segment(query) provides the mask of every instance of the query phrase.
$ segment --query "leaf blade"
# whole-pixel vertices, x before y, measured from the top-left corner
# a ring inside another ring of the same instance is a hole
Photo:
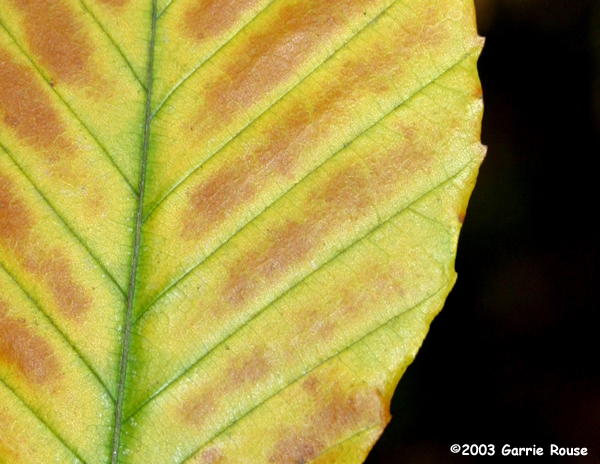
[[[0,94],[0,287],[7,296],[0,307],[0,421],[8,432],[0,436],[0,453],[6,462],[28,462],[33,444],[47,443],[45,454],[61,461],[107,462],[114,447],[113,462],[361,462],[389,420],[389,401],[399,377],[413,357],[455,279],[453,264],[457,236],[483,151],[478,140],[482,106],[475,62],[480,51],[471,2],[413,0],[409,6],[398,2],[226,1],[229,9],[211,0],[159,2],[156,41],[150,37],[150,54],[141,54],[151,15],[147,4],[125,1],[80,2],[55,0],[58,23],[75,10],[82,44],[91,43],[90,62],[73,71],[64,62],[40,53],[22,21],[37,8],[27,0],[13,0],[0,17],[19,43],[0,30],[0,73],[28,75]],[[126,84],[104,95],[80,84],[100,69],[118,69],[109,78]],[[39,125],[39,117],[14,103],[17,93],[31,92],[57,127]],[[108,206],[101,216],[92,211],[89,194],[74,193],[82,186],[99,194]],[[68,151],[72,143],[76,155],[56,160],[50,157]],[[148,189],[143,188],[146,148],[148,156]],[[149,69],[148,85],[139,77],[144,65]],[[114,24],[137,17],[124,31]],[[38,431],[24,440],[25,424]],[[61,39],[74,38],[66,26]],[[143,176],[138,198],[137,176]]]

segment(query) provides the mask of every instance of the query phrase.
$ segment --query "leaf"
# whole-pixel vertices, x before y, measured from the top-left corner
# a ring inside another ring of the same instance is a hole
[[[390,397],[455,280],[453,265],[458,233],[484,150],[479,142],[482,103],[475,63],[482,44],[476,33],[471,0],[155,0],[3,0],[0,13],[0,463],[290,463],[361,462],[389,420]]]

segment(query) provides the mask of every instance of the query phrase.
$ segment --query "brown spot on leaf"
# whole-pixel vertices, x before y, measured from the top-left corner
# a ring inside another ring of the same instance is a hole
[[[196,4],[192,7],[188,8],[184,14],[184,24],[183,28],[186,34],[191,38],[199,42],[207,38],[212,39],[224,32],[235,24],[244,11],[250,8],[256,4],[258,0],[197,0]]]
[[[351,430],[362,422],[373,422],[379,419],[379,403],[377,406],[376,417],[373,416],[374,411],[372,409],[373,405],[368,403],[368,399],[359,395],[346,397],[338,390],[334,390],[333,395],[321,410],[313,417],[314,425],[328,437],[338,437],[343,433]]]
[[[183,403],[179,410],[185,422],[191,425],[198,426],[206,422],[209,416],[215,412],[220,402],[228,395],[242,388],[255,385],[267,376],[271,369],[271,364],[263,347],[256,347],[246,356],[233,359],[228,367],[223,373],[223,377],[216,378],[200,395],[193,395]]]
[[[269,245],[266,250],[253,252],[237,261],[230,270],[224,293],[226,301],[235,306],[239,305],[253,296],[269,283],[281,277],[282,273],[305,256],[314,245],[315,234],[311,235],[306,223],[301,223],[289,220],[285,223],[283,227],[271,233],[268,241]]]
[[[49,70],[53,77],[71,84],[84,85],[94,81],[94,76],[90,73],[89,64],[93,49],[86,30],[80,19],[64,0],[10,0],[24,15],[23,23],[26,33],[26,38],[31,50],[37,57],[42,65]]]
[[[18,247],[21,242],[28,239],[30,233],[33,226],[33,220],[30,213],[26,208],[23,202],[14,195],[15,187],[9,178],[0,174],[0,243],[11,249]]]
[[[302,352],[307,347],[329,342],[333,337],[342,335],[346,336],[353,332],[351,327],[359,325],[365,327],[363,322],[372,317],[374,313],[382,310],[373,308],[388,307],[391,301],[396,301],[403,291],[400,281],[403,280],[402,269],[400,265],[395,265],[393,269],[385,265],[366,264],[358,262],[352,278],[340,278],[336,280],[337,289],[330,295],[326,294],[322,295],[322,306],[316,304],[314,309],[306,310],[299,313],[293,336],[283,351],[285,358],[295,359],[298,351]],[[318,385],[317,378],[310,377],[303,385],[304,389],[310,383],[313,387]]]
[[[349,215],[355,215],[358,213],[363,213],[369,204],[369,193],[370,187],[366,172],[356,164],[352,164],[347,168],[333,176],[330,180],[318,194],[315,202],[319,202],[318,207],[323,210],[319,213],[319,217],[323,215],[327,215],[327,221],[337,221]]]
[[[11,436],[15,436],[14,425],[16,423],[16,419],[7,413],[5,409],[0,408],[0,431],[4,431],[0,435],[0,456],[8,460],[8,462],[14,462],[19,463],[24,461],[16,449],[14,441],[9,441]]]
[[[275,450],[269,459],[269,462],[280,464],[305,464],[317,457],[326,446],[322,439],[315,432],[301,435],[295,435],[281,439],[277,444]]]
[[[310,145],[312,139],[318,136],[316,115],[307,110],[302,103],[297,105],[290,111],[266,134],[267,144],[259,147],[257,151],[257,172],[263,176],[257,176],[259,180],[276,172],[281,175],[289,178],[293,177],[297,157],[304,151],[303,146]],[[325,128],[321,127],[320,136],[326,136]]]
[[[317,392],[319,388],[320,383],[318,378],[314,375],[310,375],[302,382],[301,386],[310,396],[314,396]]]
[[[302,133],[306,133],[312,126],[308,125],[310,116],[306,111],[297,110],[287,117],[282,126],[278,125],[267,134],[268,143],[257,148],[256,152],[246,152],[235,161],[235,165],[221,167],[203,183],[194,188],[190,196],[189,206],[183,213],[181,238],[199,240],[205,234],[219,226],[225,218],[236,212],[246,202],[252,201],[262,185],[269,181],[275,171],[287,176],[293,169],[293,160],[297,155],[298,148],[293,142],[298,142]]]
[[[389,420],[389,415],[383,406],[382,399],[378,392],[343,392],[338,384],[332,386],[315,383],[303,388],[311,396],[315,406],[315,411],[310,416],[304,426],[297,428],[288,428],[284,437],[277,442],[268,461],[277,464],[288,464],[305,463],[315,458],[328,447],[337,443],[354,432],[375,425],[385,426]],[[303,384],[307,385],[308,379]]]
[[[247,38],[246,43],[237,54],[239,58],[224,69],[225,76],[214,83],[207,96],[206,108],[210,108],[226,122],[235,113],[243,111],[260,98],[297,72],[297,68],[307,59],[317,46],[338,30],[341,25],[348,20],[348,16],[355,14],[361,9],[355,0],[343,0],[335,2],[325,2],[321,0],[307,0],[289,5],[281,9],[278,19],[268,28],[268,32],[257,32]],[[202,120],[205,117],[203,108]]]
[[[92,303],[92,298],[81,285],[74,281],[71,262],[60,249],[45,249],[40,238],[32,234],[33,223],[32,213],[28,211],[23,201],[15,194],[16,188],[9,178],[0,174],[0,245],[11,251],[24,269],[36,276],[39,281],[46,283],[52,293],[59,308],[64,315],[71,318],[77,318],[90,308]]]
[[[288,350],[285,351],[286,356],[290,355],[291,359],[294,359],[298,350],[302,350],[305,346],[311,346],[325,340],[330,340],[339,322],[335,320],[327,313],[318,309],[311,309],[304,312],[299,319],[296,327],[297,331],[289,343]]]
[[[222,452],[220,448],[216,447],[212,447],[203,452],[200,459],[200,464],[224,464],[228,461],[225,456]]]
[[[240,58],[236,60],[225,69],[225,77],[216,82],[207,96],[208,106],[224,116],[242,110],[295,72],[296,66],[304,60],[320,38],[320,31],[324,36],[333,33],[335,23],[332,14],[336,4],[319,1],[306,1],[287,6],[282,10],[280,19],[270,27],[268,32],[258,32],[247,38],[247,43],[238,54]],[[313,11],[312,6],[317,6]]]
[[[15,63],[10,55],[5,51],[0,49],[0,113],[4,124],[14,132],[16,136],[35,149],[42,150],[49,161],[54,161],[70,152],[71,144],[64,136],[65,128],[57,113],[52,106],[50,98],[44,91],[35,78],[34,72],[30,69]]]
[[[340,223],[363,213],[370,203],[367,193],[368,185],[364,177],[354,165],[334,175],[308,202],[308,206],[302,208],[306,213],[306,217],[302,222],[295,220],[287,220],[281,227],[269,232],[266,249],[253,251],[239,260],[231,267],[224,293],[224,300],[236,307],[253,296],[262,288],[279,279],[293,266],[306,259],[317,246],[323,242],[326,236],[338,227]]]
[[[208,181],[196,187],[191,194],[189,206],[183,218],[183,226],[180,236],[185,239],[197,239],[207,231],[216,227],[227,217],[236,206],[241,204],[248,198],[254,195],[255,189],[246,175],[246,169],[230,166],[223,166]],[[243,160],[244,164],[248,160]]]
[[[461,211],[458,216],[458,220],[460,224],[463,224],[465,220],[466,216],[466,211]]]
[[[25,261],[25,268],[37,275],[46,282],[52,293],[62,313],[69,318],[78,318],[91,307],[92,297],[86,293],[85,289],[74,281],[72,267],[69,259],[58,250],[54,250],[51,257],[41,258],[37,256],[30,256]]]
[[[205,423],[209,416],[214,413],[217,404],[216,399],[216,391],[207,391],[199,397],[194,397],[185,401],[179,409],[182,418],[187,424],[195,426],[200,426]]]
[[[440,138],[449,134],[442,135],[440,129],[434,126],[427,127],[426,129],[413,127],[404,123],[398,123],[394,129],[404,136],[403,140],[390,149],[379,152],[365,158],[365,162],[371,171],[371,182],[377,186],[378,194],[384,196],[395,195],[397,191],[397,185],[404,179],[408,179],[414,174],[422,171],[427,172],[435,158],[431,146],[444,146]]]
[[[58,366],[52,349],[46,340],[32,332],[25,320],[16,319],[8,316],[8,305],[0,299],[0,361],[14,367],[30,382],[37,384],[41,384],[57,374]]]
[[[227,383],[226,390],[233,390],[246,384],[255,384],[266,376],[270,371],[270,362],[265,353],[264,348],[255,348],[247,357],[234,360],[232,364],[226,372]]]

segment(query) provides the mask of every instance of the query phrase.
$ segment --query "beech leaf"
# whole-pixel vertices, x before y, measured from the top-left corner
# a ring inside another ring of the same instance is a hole
[[[483,99],[475,65],[483,43],[476,33],[473,0],[2,0],[0,7],[0,463],[222,464],[227,463],[362,463],[390,419],[389,405],[394,390],[455,281],[454,260],[458,235],[484,150],[479,141]]]

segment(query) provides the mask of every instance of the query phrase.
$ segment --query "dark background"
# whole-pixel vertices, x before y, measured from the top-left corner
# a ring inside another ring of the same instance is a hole
[[[499,454],[502,446],[542,446],[546,455],[535,461],[600,463],[600,325],[596,323],[600,302],[600,228],[596,222],[600,212],[600,169],[594,162],[600,158],[600,4],[593,0],[481,0],[477,2],[479,32],[487,40],[479,65],[485,104],[482,139],[488,150],[468,211],[459,244],[456,265],[459,279],[440,315],[436,318],[419,354],[399,384],[392,406],[392,421],[366,463],[469,463],[512,460]],[[453,444],[496,444],[495,458],[453,455],[448,448]],[[566,447],[588,447],[590,455],[584,458],[549,458],[550,443]]]

